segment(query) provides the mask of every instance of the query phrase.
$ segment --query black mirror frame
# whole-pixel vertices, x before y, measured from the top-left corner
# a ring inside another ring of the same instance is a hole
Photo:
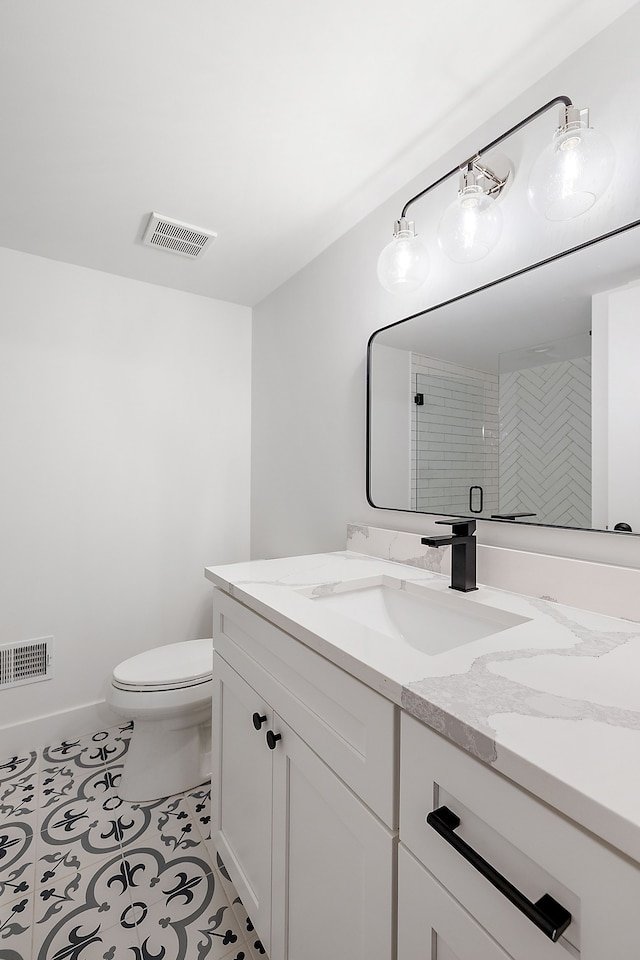
[[[454,514],[446,514],[392,507],[382,507],[373,502],[371,494],[371,399],[372,381],[371,368],[372,348],[375,337],[384,332],[402,324],[433,312],[438,309],[464,300],[476,294],[501,284],[613,237],[640,226],[640,218],[630,222],[596,237],[546,258],[468,291],[424,309],[378,329],[371,334],[367,343],[366,387],[366,498],[369,505],[374,509],[402,513],[409,513],[427,516],[454,516]],[[548,527],[552,529],[584,530],[588,532],[614,533],[618,531],[529,522],[525,524],[518,520],[475,517],[479,521],[515,524],[522,526]],[[626,532],[626,536],[640,536],[640,534]]]

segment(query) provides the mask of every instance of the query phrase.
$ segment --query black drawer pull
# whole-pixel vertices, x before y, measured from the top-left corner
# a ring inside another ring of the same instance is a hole
[[[258,712],[254,712],[252,718],[254,728],[258,731],[260,730],[263,724],[267,721],[267,715],[262,715]]]
[[[274,750],[278,741],[282,738],[281,734],[274,734],[273,730],[268,730],[266,736],[267,744],[270,750]]]
[[[552,941],[556,942],[571,922],[571,914],[549,895],[545,893],[535,904],[528,899],[504,877],[453,831],[460,825],[460,819],[445,805],[429,813],[426,819],[427,823],[454,848],[519,910]]]

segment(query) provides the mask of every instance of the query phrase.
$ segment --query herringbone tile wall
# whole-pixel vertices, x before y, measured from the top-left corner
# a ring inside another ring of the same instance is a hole
[[[499,448],[500,512],[534,512],[533,522],[582,527],[591,527],[591,366],[590,357],[555,362],[499,375],[500,439]]]

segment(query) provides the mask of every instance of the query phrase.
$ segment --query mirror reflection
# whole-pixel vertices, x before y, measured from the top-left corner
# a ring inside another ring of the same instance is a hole
[[[640,477],[640,406],[635,387],[640,353],[640,226],[636,222],[556,257],[374,333],[368,350],[368,498],[374,507],[577,528],[611,530],[622,524],[640,533],[640,504],[636,504]]]

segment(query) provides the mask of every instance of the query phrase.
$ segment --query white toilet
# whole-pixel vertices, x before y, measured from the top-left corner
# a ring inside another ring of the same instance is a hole
[[[121,798],[130,801],[150,801],[188,790],[209,778],[211,773],[211,736],[213,641],[209,638],[166,645],[145,652],[121,663],[115,668],[107,698],[108,703],[115,713],[134,721],[133,735],[125,760],[124,771],[117,791]]]

